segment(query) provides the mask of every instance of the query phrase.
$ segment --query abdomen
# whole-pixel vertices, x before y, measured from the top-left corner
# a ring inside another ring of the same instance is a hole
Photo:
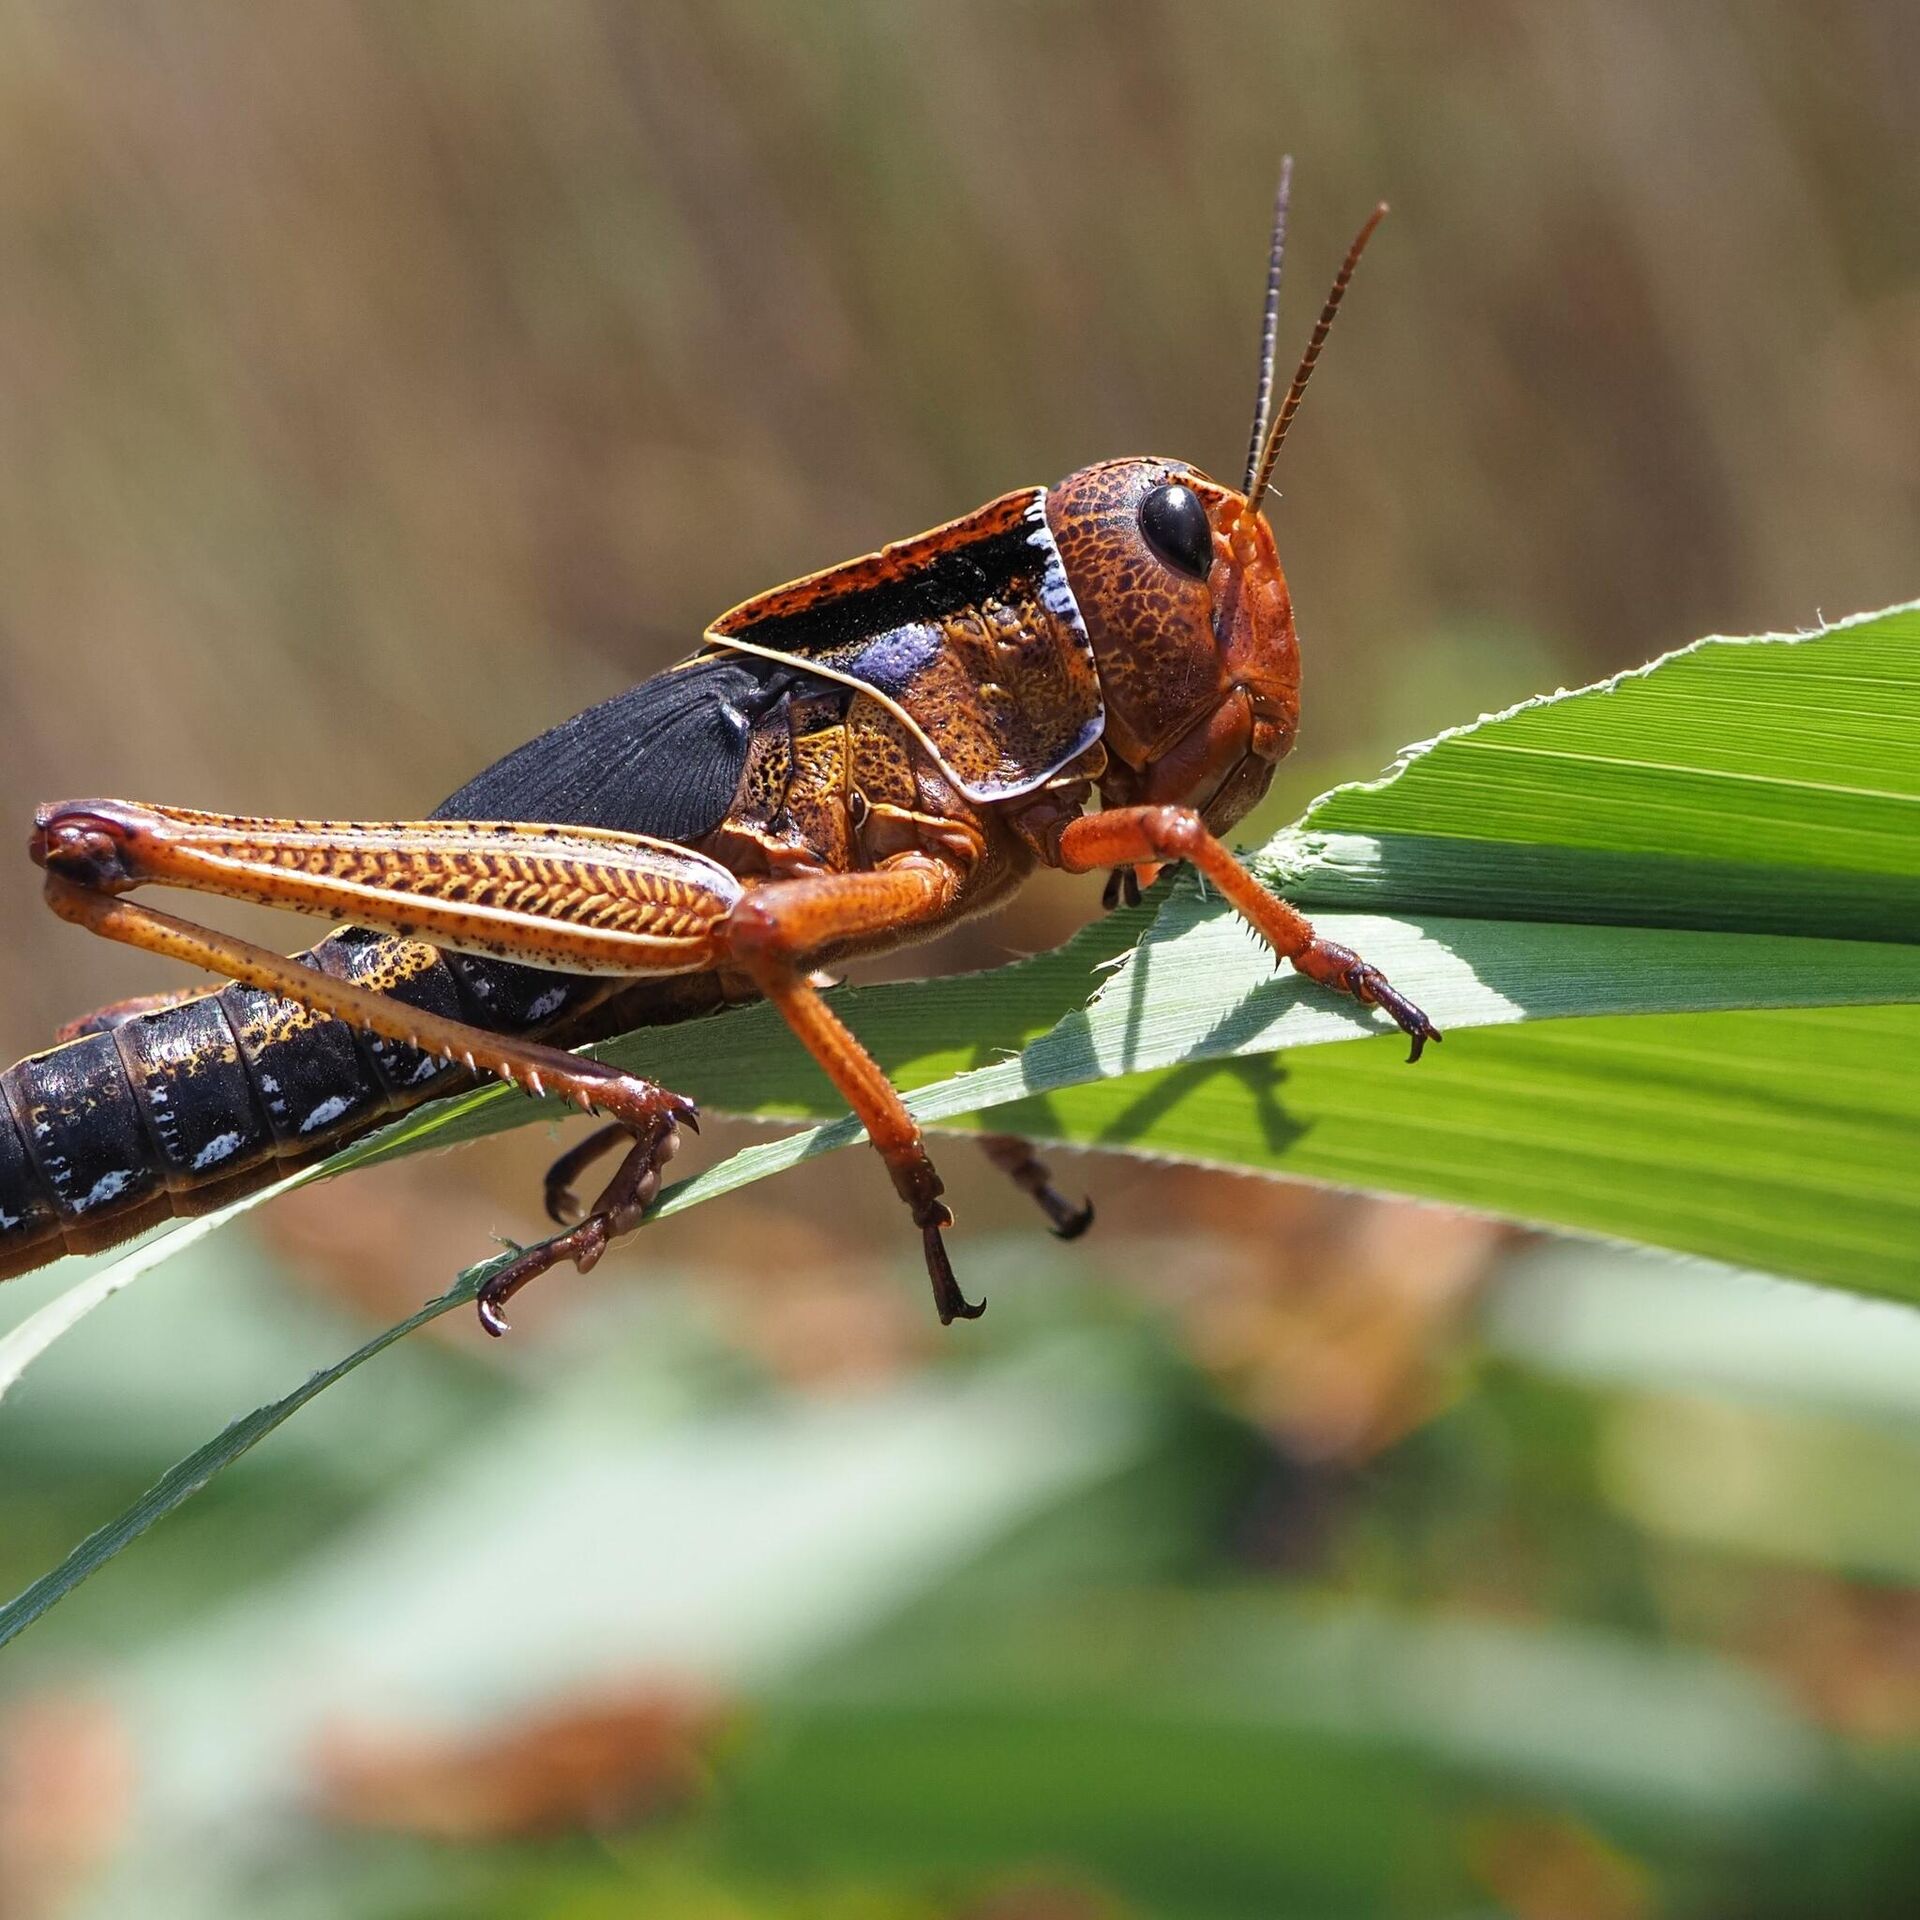
[[[244,985],[235,985],[131,1016],[22,1061],[0,1074],[0,1280],[69,1254],[97,1251],[172,1216],[209,1211],[338,1148],[388,1119],[465,1083],[466,1071]],[[356,928],[332,935],[303,957],[307,963],[405,1002],[498,1032],[547,1032],[606,998],[611,984],[463,956]]]

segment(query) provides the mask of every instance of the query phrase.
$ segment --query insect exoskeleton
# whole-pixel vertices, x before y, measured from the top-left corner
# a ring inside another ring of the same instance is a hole
[[[1220,839],[1258,801],[1297,731],[1300,665],[1291,601],[1263,505],[1274,463],[1378,209],[1350,250],[1281,407],[1272,409],[1273,348],[1289,175],[1283,171],[1270,253],[1253,426],[1240,490],[1178,460],[1132,456],[1009,493],[943,526],[747,600],[714,623],[690,658],[514,749],[419,822],[283,822],[89,799],[41,808],[32,845],[55,912],[97,933],[226,977],[234,984],[107,1007],[0,1077],[0,1277],[241,1195],[423,1101],[491,1074],[604,1114],[614,1123],[563,1156],[547,1180],[547,1207],[564,1232],[494,1264],[479,1292],[482,1324],[501,1333],[504,1301],[557,1263],[586,1268],[643,1219],[694,1106],[682,1096],[570,1050],[607,1034],[691,1018],[757,995],[774,1004],[861,1121],[919,1229],[941,1320],[973,1316],[946,1255],[943,1186],[908,1106],[822,993],[817,966],[913,941],[1000,901],[1039,864],[1110,875],[1110,901],[1171,860],[1191,862],[1277,953],[1310,979],[1385,1013],[1420,1049],[1440,1035],[1420,1008],[1256,880]],[[143,886],[182,888],[290,908],[349,924],[292,959],[130,899]],[[994,1135],[986,1148],[1063,1235],[1086,1227],[1025,1142]],[[615,1147],[616,1169],[588,1209],[573,1200],[574,1180]]]

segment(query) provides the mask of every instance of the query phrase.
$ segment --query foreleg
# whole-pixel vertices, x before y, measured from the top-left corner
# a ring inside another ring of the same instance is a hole
[[[1426,1043],[1443,1037],[1426,1015],[1388,982],[1382,973],[1346,947],[1319,937],[1306,917],[1259,883],[1191,808],[1157,805],[1122,807],[1073,819],[1057,835],[1058,863],[1071,873],[1161,861],[1184,860],[1199,870],[1295,969],[1322,985],[1349,994],[1364,1005],[1381,1007],[1411,1039],[1410,1060],[1418,1060]]]

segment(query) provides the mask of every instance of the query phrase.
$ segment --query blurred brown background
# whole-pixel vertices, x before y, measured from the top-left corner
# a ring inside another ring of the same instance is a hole
[[[21,832],[35,800],[103,791],[243,811],[378,816],[421,812],[499,751],[684,652],[708,617],[749,593],[1104,455],[1162,450],[1232,474],[1241,461],[1268,197],[1282,148],[1299,156],[1282,359],[1292,358],[1348,233],[1375,196],[1395,204],[1285,462],[1276,519],[1307,646],[1307,736],[1270,815],[1483,706],[1626,665],[1704,632],[1788,627],[1912,594],[1920,471],[1920,179],[1912,144],[1920,13],[1897,0],[1806,6],[1002,4],[404,6],[312,0],[214,15],[126,6],[10,9],[0,23],[0,814]],[[83,1003],[156,983],[153,966],[55,925],[19,857],[3,868],[2,1053],[25,1052]],[[1050,894],[946,956],[974,965],[1053,938],[1092,902]]]

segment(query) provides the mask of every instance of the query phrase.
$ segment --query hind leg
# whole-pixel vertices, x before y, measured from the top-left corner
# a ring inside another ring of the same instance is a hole
[[[573,1190],[574,1182],[590,1167],[605,1156],[628,1135],[624,1128],[614,1125],[598,1129],[557,1158],[548,1169],[543,1179],[543,1201],[548,1218],[563,1228],[581,1219],[581,1205]]]
[[[633,1135],[625,1128],[602,1129],[563,1159],[548,1176],[549,1210],[553,1210],[553,1177],[571,1164],[573,1173],[603,1154],[623,1136],[632,1142],[618,1169],[585,1217],[566,1232],[521,1252],[513,1262],[483,1283],[475,1301],[485,1331],[497,1337],[511,1330],[501,1311],[507,1301],[533,1280],[569,1260],[581,1274],[590,1272],[613,1241],[637,1229],[659,1191],[661,1172],[679,1148],[679,1133],[670,1119],[663,1118],[654,1129]]]
[[[158,882],[283,905],[556,968],[628,978],[698,969],[709,954],[709,934],[740,895],[733,875],[683,848],[627,836],[506,824],[445,822],[315,826],[188,815],[104,800],[41,810],[33,851],[47,871],[47,901],[58,915],[101,935],[231,977],[372,1033],[509,1080],[537,1096],[551,1092],[617,1121],[635,1144],[588,1221],[516,1266],[481,1309],[489,1331],[503,1331],[497,1302],[562,1259],[593,1266],[612,1238],[637,1224],[682,1125],[697,1125],[693,1103],[640,1077],[517,1035],[498,1033],[404,1003],[261,947],[123,898],[131,887]]]

